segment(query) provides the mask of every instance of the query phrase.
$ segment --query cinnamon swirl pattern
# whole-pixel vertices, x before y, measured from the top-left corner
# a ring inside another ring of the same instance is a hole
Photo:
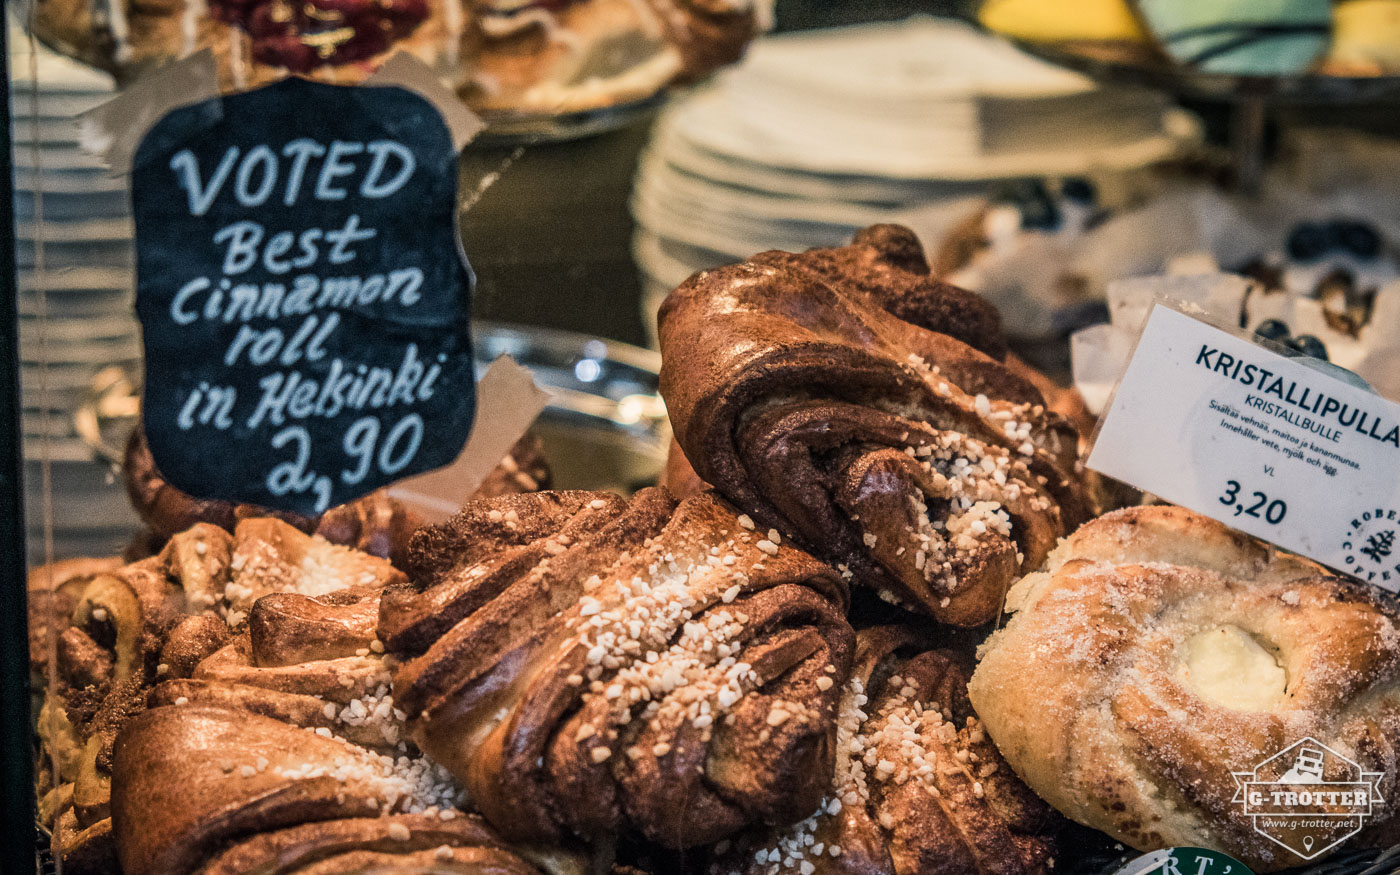
[[[31,603],[31,629],[45,630],[30,641],[43,650],[40,661],[58,681],[48,686],[36,725],[46,755],[41,758],[40,817],[53,830],[55,851],[69,872],[112,872],[115,850],[110,821],[113,747],[120,732],[146,709],[153,686],[167,678],[184,678],[249,626],[248,613],[259,596],[279,592],[325,595],[353,587],[373,591],[403,577],[383,560],[336,546],[271,518],[241,521],[233,535],[213,525],[199,525],[172,538],[159,555],[125,566],[90,565],[80,571],[70,566],[35,570],[33,589],[50,594]]]
[[[427,760],[403,738],[403,713],[393,704],[382,646],[375,637],[379,589],[354,587],[315,599],[292,593],[267,594],[253,604],[245,632],[198,664],[191,677],[166,680],[149,693],[151,709],[134,718],[118,737],[113,760],[112,824],[125,873],[235,873],[273,866],[280,872],[339,872],[343,866],[430,867],[435,871],[537,872],[476,818],[463,812],[461,788],[445,770]]]
[[[573,834],[588,838],[637,833],[671,848],[711,842],[754,823],[788,823],[812,811],[825,789],[834,754],[836,708],[848,667],[853,634],[844,617],[848,594],[838,575],[706,493],[678,503],[665,491],[651,488],[628,500],[606,493],[542,493],[468,504],[452,521],[417,532],[409,549],[412,586],[390,588],[381,601],[379,638],[402,663],[394,678],[395,705],[406,712],[410,738],[462,781],[478,810],[510,840],[554,842]]]
[[[722,845],[709,875],[838,875],[964,875],[968,873],[1048,873],[1053,865],[1054,844],[1047,834],[1057,821],[1052,812],[1010,772],[974,716],[965,691],[967,676],[956,654],[917,647],[917,635],[903,627],[882,627],[860,631],[854,667],[841,701],[835,774],[828,791],[810,816],[791,827]]]
[[[1042,572],[1026,576],[1010,593],[1011,621],[988,640],[968,691],[998,749],[1030,787],[1067,816],[1143,851],[1176,845],[1222,849],[1260,873],[1301,865],[1304,858],[1264,835],[1237,797],[1236,774],[1275,782],[1300,758],[1293,746],[1330,749],[1378,779],[1367,826],[1376,841],[1392,844],[1400,832],[1394,813],[1400,762],[1400,615],[1390,600],[1179,507],[1143,507],[1118,511],[1086,524],[1057,549]],[[1318,812],[1310,826],[1331,823],[1298,846],[1318,863],[1324,850],[1356,829],[1355,819]],[[1358,781],[1332,757],[1312,780]]]
[[[994,617],[1012,580],[1024,569],[1037,568],[1057,540],[1086,518],[1088,509],[1078,473],[1077,436],[1005,354],[994,309],[971,293],[931,280],[917,239],[904,227],[877,226],[860,232],[849,247],[803,253],[765,252],[742,264],[697,274],[671,294],[660,312],[661,388],[680,445],[698,474],[766,528],[772,526],[887,599],[957,625],[978,625]]]
[[[583,873],[585,860],[568,850],[524,851],[510,848],[477,817],[464,811],[461,787],[444,769],[430,762],[403,737],[403,715],[392,699],[384,649],[375,635],[381,591],[392,575],[368,582],[351,573],[348,586],[314,595],[279,590],[256,597],[233,639],[187,669],[171,669],[147,697],[150,707],[130,719],[116,737],[112,756],[111,829],[122,871],[130,875],[182,875],[268,871],[320,875],[350,870],[529,873]],[[273,560],[281,551],[229,563],[262,576],[284,575]],[[231,580],[225,590],[247,584]]]

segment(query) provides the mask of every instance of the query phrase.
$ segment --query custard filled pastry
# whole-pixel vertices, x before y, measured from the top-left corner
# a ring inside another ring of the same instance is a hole
[[[967,676],[956,654],[918,647],[918,636],[906,627],[880,627],[860,631],[852,674],[841,699],[835,776],[826,794],[810,817],[788,828],[728,843],[711,867],[709,875],[969,875],[973,873],[1048,873],[1053,865],[1054,842],[1047,835],[1057,821],[1052,811],[1022,784],[1006,766],[974,716],[965,691]]]
[[[709,492],[678,502],[662,489],[648,489],[629,500],[601,492],[540,493],[471,503],[447,523],[418,531],[410,546],[411,586],[391,587],[381,600],[379,638],[403,664],[394,674],[393,699],[406,714],[410,739],[462,781],[475,807],[510,840],[537,842],[638,834],[672,848],[713,842],[754,823],[783,824],[807,815],[825,792],[833,761],[838,701],[848,668],[853,635],[844,617],[848,591],[834,571],[786,544],[777,532],[760,530]]]
[[[1086,496],[1078,474],[1078,436],[1007,355],[995,309],[972,293],[933,280],[915,235],[899,226],[875,226],[860,232],[850,246],[802,253],[764,252],[742,264],[698,273],[671,294],[660,311],[661,385],[678,441],[697,474],[765,528],[772,527],[893,602],[957,625],[978,625],[994,617],[1017,574],[1039,566],[1054,544],[1087,516]]]
[[[1367,827],[1377,839],[1393,842],[1400,738],[1400,613],[1378,595],[1179,507],[1141,507],[1114,512],[1085,525],[1052,554],[1044,570],[1020,580],[1007,599],[1013,618],[987,641],[969,689],[972,702],[1000,752],[1031,788],[1067,816],[1143,851],[1176,845],[1222,849],[1261,873],[1301,864],[1310,849],[1312,862],[1357,828],[1354,816],[1316,817],[1330,823],[1293,853],[1284,840],[1273,841],[1245,810],[1236,780],[1373,782]],[[1311,778],[1289,770],[1315,766]]]

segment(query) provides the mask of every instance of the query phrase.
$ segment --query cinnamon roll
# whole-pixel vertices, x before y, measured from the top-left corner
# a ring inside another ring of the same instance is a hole
[[[1360,825],[1342,809],[1314,806],[1276,813],[1315,814],[1305,844],[1274,828],[1272,840],[1240,798],[1241,781],[1313,784],[1326,780],[1368,784],[1368,826],[1376,840],[1393,843],[1400,828],[1394,816],[1400,758],[1400,610],[1386,597],[1329,575],[1313,563],[1282,553],[1184,508],[1157,506],[1117,511],[1083,526],[1053,553],[1044,569],[1019,581],[1007,600],[1013,618],[986,643],[968,692],[987,730],[1007,760],[1031,788],[1066,815],[1141,851],[1177,845],[1219,848],[1261,873],[1317,861]],[[1305,763],[1316,767],[1310,774],[1288,772]]]
[[[914,234],[896,226],[876,226],[859,233],[850,246],[798,254],[765,252],[742,264],[698,273],[671,294],[660,312],[661,387],[679,443],[697,473],[765,528],[773,527],[889,600],[957,625],[977,625],[994,617],[1012,580],[1023,570],[1038,567],[1057,540],[1088,516],[1075,432],[1006,357],[995,310],[973,294],[932,280]]]
[[[157,556],[106,571],[92,567],[53,590],[54,598],[31,605],[31,627],[43,628],[57,682],[47,687],[36,725],[44,752],[40,769],[41,818],[53,829],[55,852],[70,872],[105,871],[115,851],[109,822],[113,747],[121,730],[145,710],[153,687],[163,679],[187,677],[249,625],[247,615],[258,597],[273,592],[299,592],[325,595],[352,587],[373,590],[403,578],[388,563],[305,534],[275,519],[251,519],[240,522],[233,534],[203,523],[173,537]],[[363,627],[373,629],[373,611]]]
[[[848,592],[836,574],[707,493],[680,502],[656,488],[628,500],[606,493],[541,493],[468,504],[452,521],[417,532],[410,546],[411,586],[390,588],[381,601],[379,637],[403,663],[394,676],[394,701],[406,712],[410,738],[463,782],[476,808],[509,838],[530,842],[638,834],[669,847],[689,847],[713,841],[754,823],[788,823],[811,811],[825,789],[834,753],[836,705],[847,671],[852,634],[844,617]]]
[[[116,738],[112,759],[110,834],[126,875],[170,875],[272,871],[313,875],[347,870],[536,873],[583,875],[587,859],[565,848],[512,848],[463,806],[462,788],[447,771],[426,759],[402,734],[404,715],[393,702],[385,653],[376,636],[380,595],[389,576],[370,581],[341,574],[351,585],[320,593],[303,581],[302,592],[276,591],[257,596],[234,637],[187,672],[171,673],[146,696],[149,708],[129,719]],[[258,575],[279,574],[268,555],[235,552],[231,567]]]
[[[1048,873],[1054,865],[1051,832],[1056,822],[1053,812],[1014,776],[982,729],[965,694],[967,674],[957,654],[918,647],[918,636],[906,627],[881,627],[860,631],[852,674],[842,694],[835,774],[824,797],[807,818],[790,827],[724,844],[709,875],[837,875],[964,875],[968,873]]]

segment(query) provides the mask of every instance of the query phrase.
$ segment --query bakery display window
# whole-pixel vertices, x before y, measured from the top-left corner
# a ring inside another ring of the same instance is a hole
[[[4,870],[110,875],[369,872],[666,875],[1133,873],[1368,875],[1400,868],[1400,127],[1400,0],[1202,4],[1117,0],[817,3],[800,0],[314,0],[307,2],[28,0],[6,10],[7,162],[0,186],[0,418],[1,632]]]

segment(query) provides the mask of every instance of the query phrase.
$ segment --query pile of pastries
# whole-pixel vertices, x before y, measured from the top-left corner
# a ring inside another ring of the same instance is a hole
[[[1302,862],[1260,834],[1233,801],[1235,779],[1305,736],[1376,775],[1378,798],[1356,844],[1394,844],[1400,741],[1400,610],[1375,593],[1179,508],[1149,505],[1104,512],[1080,460],[1080,438],[1045,379],[1007,352],[996,311],[975,295],[933,279],[917,239],[904,227],[873,226],[843,248],[757,255],[742,264],[696,274],[661,309],[662,383],[678,444],[664,485],[631,495],[541,489],[471,497],[448,522],[415,528],[402,545],[371,556],[363,536],[332,544],[335,527],[241,512],[229,523],[194,521],[144,559],[67,562],[33,572],[31,649],[42,695],[40,813],[66,871],[127,873],[337,872],[670,873],[1050,873],[1075,865],[1076,821],[1134,849],[1199,845],[1226,851],[1262,873]]]

